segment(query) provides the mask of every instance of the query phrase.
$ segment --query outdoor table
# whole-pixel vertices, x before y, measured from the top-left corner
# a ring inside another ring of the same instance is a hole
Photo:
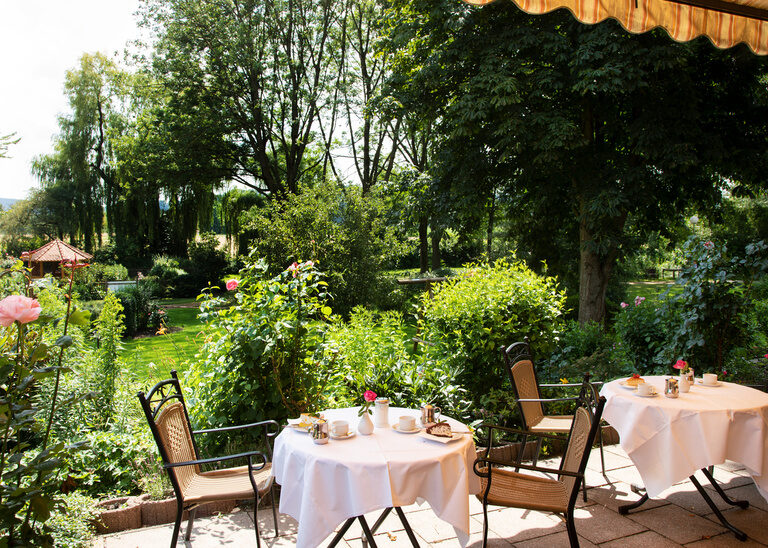
[[[618,431],[621,445],[635,465],[645,485],[646,492],[639,502],[619,508],[623,515],[678,482],[689,478],[723,524],[743,540],[747,536],[728,522],[694,476],[696,470],[701,470],[722,498],[729,504],[747,508],[747,501],[730,501],[706,468],[731,460],[743,464],[754,480],[761,495],[768,500],[768,394],[745,386],[726,382],[711,387],[702,385],[698,378],[688,393],[680,393],[678,398],[664,397],[665,376],[644,376],[644,380],[654,386],[658,395],[654,397],[643,397],[621,385],[619,379],[603,385],[601,394],[607,398],[602,417]]]
[[[472,468],[476,455],[472,434],[468,434],[448,443],[439,443],[425,439],[418,434],[399,433],[391,428],[375,428],[373,435],[365,436],[358,433],[349,439],[331,440],[326,445],[315,445],[309,434],[287,427],[276,437],[272,469],[276,482],[281,485],[280,511],[290,515],[298,521],[297,547],[317,547],[340,523],[347,521],[330,546],[338,542],[355,519],[359,519],[369,543],[374,546],[372,534],[392,507],[397,511],[413,544],[418,545],[400,507],[423,501],[428,502],[437,516],[453,526],[462,545],[469,539],[469,495],[480,492],[480,483]],[[326,421],[347,420],[352,431],[357,428],[359,407],[322,411]],[[409,415],[419,418],[419,410],[389,408],[389,424],[396,424],[400,416]],[[367,525],[363,514],[385,508],[385,513],[371,529]],[[453,419],[442,417],[457,432],[468,432],[468,427]]]

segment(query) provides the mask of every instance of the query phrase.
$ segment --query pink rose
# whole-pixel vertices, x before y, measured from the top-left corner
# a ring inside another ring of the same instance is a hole
[[[238,287],[239,283],[236,279],[231,279],[226,282],[226,288],[228,291],[232,291],[236,289]]]
[[[368,402],[372,402],[376,400],[377,394],[370,390],[366,390],[363,395],[365,401]]]
[[[682,370],[688,367],[688,365],[686,361],[682,360],[677,360],[677,361],[673,366],[675,369]]]
[[[288,271],[291,271],[294,278],[296,278],[297,274],[297,271],[299,267],[299,263],[295,262],[293,264],[288,267]]]
[[[314,266],[314,262],[310,260],[302,264],[302,266],[310,267]]]
[[[639,306],[645,299],[645,297],[637,296],[634,301],[635,306]]]
[[[764,355],[764,358],[768,359],[768,353]]]
[[[42,311],[42,307],[37,300],[27,297],[19,295],[11,295],[0,301],[0,324],[4,327],[10,327],[16,320],[21,324],[25,324],[33,321],[37,319]]]
[[[629,305],[625,302],[621,302],[620,305],[622,309],[629,307],[627,306]]]
[[[715,244],[711,241],[707,241],[702,245],[707,249],[713,249],[714,245]]]

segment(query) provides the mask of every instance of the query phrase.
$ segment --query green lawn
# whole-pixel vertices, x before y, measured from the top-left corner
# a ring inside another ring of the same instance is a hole
[[[200,331],[201,323],[197,318],[198,308],[169,308],[167,312],[170,327],[182,327],[181,331],[160,335],[124,340],[121,355],[125,362],[128,369],[141,379],[162,377],[166,379],[171,368],[182,372],[186,367],[185,361],[193,357],[198,350],[202,343]],[[155,371],[150,371],[149,363],[154,363],[157,368]],[[194,302],[189,300],[174,299],[178,302]],[[162,304],[170,304],[166,300]]]
[[[633,300],[636,296],[640,296],[650,300],[654,299],[668,288],[672,286],[672,294],[678,294],[682,289],[682,287],[674,284],[674,280],[669,279],[665,280],[659,280],[639,281],[627,282],[627,298]]]

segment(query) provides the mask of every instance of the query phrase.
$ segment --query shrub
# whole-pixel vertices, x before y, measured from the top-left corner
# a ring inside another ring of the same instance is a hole
[[[334,185],[326,183],[279,201],[272,201],[267,207],[255,209],[248,227],[257,232],[258,236],[254,243],[258,255],[266,258],[272,273],[278,272],[293,261],[311,259],[326,273],[330,293],[334,295],[334,310],[346,316],[356,304],[369,303],[375,291],[378,274],[387,255],[400,248],[382,222],[380,202],[370,197],[363,198],[358,188],[348,188],[343,191]]]
[[[77,492],[67,494],[63,497],[61,506],[54,511],[48,523],[52,531],[54,545],[58,548],[86,548],[92,546],[95,533],[93,522],[99,515],[94,500],[87,496]]]
[[[475,400],[491,387],[500,386],[506,376],[498,348],[529,336],[533,351],[542,355],[551,348],[562,327],[562,318],[565,295],[559,290],[555,279],[537,275],[519,261],[511,262],[501,260],[492,264],[480,263],[469,265],[466,272],[437,286],[432,299],[426,293],[422,296],[423,330],[426,340],[436,345],[434,351],[445,356],[447,366],[462,371],[458,382],[467,389]]]
[[[120,369],[119,352],[120,348],[120,340],[125,327],[124,322],[123,307],[115,293],[108,293],[104,301],[104,305],[96,324],[96,328],[99,346],[97,351],[100,377],[101,399],[105,420],[109,419],[112,413],[112,406],[115,390],[115,381]]]
[[[594,381],[606,381],[623,375],[632,368],[622,349],[622,343],[613,335],[596,322],[592,322],[582,325],[575,321],[569,321],[559,339],[557,347],[551,354],[537,361],[540,383],[555,383],[563,379],[573,382],[580,382],[587,372]]]
[[[326,324],[321,320],[332,312],[326,304],[325,283],[311,262],[294,265],[270,279],[266,276],[267,266],[262,260],[257,262],[251,253],[251,262],[238,276],[239,284],[234,293],[234,305],[227,296],[216,298],[207,292],[201,306],[201,319],[205,322],[204,335],[206,341],[188,373],[187,383],[194,388],[190,407],[198,424],[215,427],[269,419],[281,420],[321,406],[325,386],[329,379],[328,367],[331,360],[325,340]]]
[[[413,408],[427,402],[439,405],[445,413],[461,418],[467,412],[466,391],[456,383],[456,371],[447,367],[445,362],[428,353],[413,355],[409,352],[410,341],[408,329],[399,312],[374,312],[361,307],[355,307],[348,322],[336,322],[328,336],[338,353],[338,370],[333,385],[338,405],[359,405],[361,393],[368,389],[389,398],[391,405]]]
[[[128,271],[124,266],[120,265],[110,264],[93,263],[86,268],[76,269],[73,288],[81,300],[98,300],[103,298],[106,293],[106,282],[120,280],[128,280]]]
[[[132,286],[115,293],[120,302],[123,307],[125,322],[125,336],[132,336],[138,333],[156,329],[160,327],[162,314],[159,313],[159,307],[156,301],[153,300],[152,288],[149,284],[139,283],[135,286]]]
[[[179,260],[175,258],[162,255],[153,258],[153,265],[149,271],[147,276],[151,277],[156,284],[152,288],[161,288],[163,297],[170,297],[175,296],[179,280],[187,274],[180,266]]]
[[[703,241],[694,234],[683,246],[685,262],[676,283],[682,286],[682,291],[668,300],[679,309],[680,315],[672,330],[673,359],[680,358],[686,359],[698,371],[721,371],[726,357],[731,350],[749,341],[750,288],[753,281],[763,276],[768,268],[768,248],[762,241],[746,246],[744,257],[728,258],[726,247],[712,241]]]
[[[198,295],[207,285],[220,285],[221,280],[230,273],[226,252],[219,248],[219,242],[214,233],[205,233],[200,235],[200,240],[191,243],[188,250],[189,260],[183,263],[185,269],[188,273],[189,279],[187,283],[192,292],[187,295]]]
[[[622,303],[622,310],[616,317],[614,328],[617,340],[620,344],[633,373],[648,374],[661,374],[668,373],[670,365],[674,362],[671,344],[671,330],[676,320],[677,315],[676,308],[667,304],[647,300],[642,297],[635,297],[630,303]]]

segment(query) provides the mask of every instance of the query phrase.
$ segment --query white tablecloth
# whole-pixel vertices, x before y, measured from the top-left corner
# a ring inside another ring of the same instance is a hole
[[[286,427],[276,439],[273,462],[273,475],[281,486],[280,511],[294,517],[299,522],[297,547],[313,547],[318,545],[348,518],[389,507],[409,505],[425,499],[437,516],[454,527],[464,546],[469,535],[469,495],[480,492],[480,482],[471,469],[477,453],[471,435],[464,435],[461,439],[445,444],[430,441],[414,434],[401,434],[389,428],[376,428],[369,437],[358,434],[347,440],[331,440],[327,445],[315,445],[308,434]],[[327,420],[345,419],[355,429],[358,422],[357,408],[323,411]],[[419,416],[419,411],[389,408],[389,423],[394,424],[401,415]],[[446,418],[455,431],[466,431],[467,427],[456,421]]]
[[[604,385],[601,394],[607,399],[602,417],[618,431],[621,445],[637,467],[650,497],[658,496],[663,490],[688,477],[701,468],[722,463],[727,459],[743,464],[752,476],[762,495],[768,500],[768,394],[751,388],[726,382],[718,387],[693,386],[688,393],[681,393],[677,399],[663,396],[665,376],[644,376],[645,381],[653,384],[659,394],[655,397],[639,397],[635,392],[622,387],[617,380]]]

